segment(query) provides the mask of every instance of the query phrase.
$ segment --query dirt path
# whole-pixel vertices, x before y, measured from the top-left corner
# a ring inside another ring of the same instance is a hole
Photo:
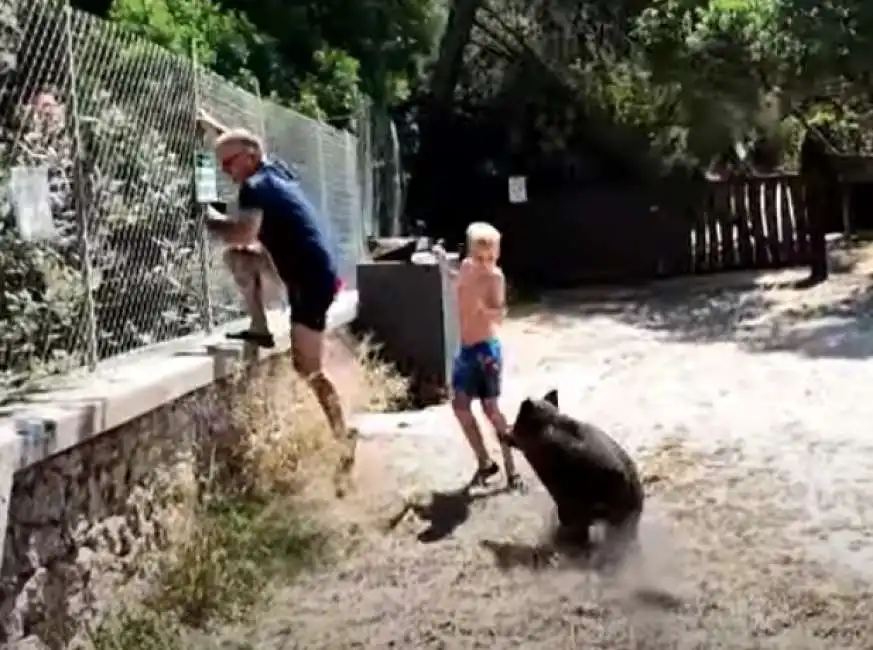
[[[546,497],[536,488],[528,495],[495,494],[469,503],[447,496],[431,500],[434,512],[457,527],[434,533],[424,518],[410,514],[392,532],[366,534],[362,551],[331,572],[314,575],[282,593],[247,639],[257,648],[599,648],[622,649],[873,648],[873,591],[873,506],[868,505],[873,483],[873,362],[873,331],[868,294],[859,280],[840,278],[824,287],[800,293],[785,289],[698,289],[692,293],[674,285],[627,296],[567,295],[513,319],[506,328],[506,347],[512,354],[506,409],[513,414],[521,396],[558,386],[565,410],[600,424],[636,453],[649,479],[650,504],[644,519],[645,564],[612,579],[567,566],[541,570],[500,564],[529,556],[494,552],[481,543],[530,544],[537,542],[548,516]],[[458,488],[473,468],[447,407],[364,420],[359,498],[384,515],[396,495]],[[629,596],[640,585],[676,593],[684,604],[674,612],[643,607]]]

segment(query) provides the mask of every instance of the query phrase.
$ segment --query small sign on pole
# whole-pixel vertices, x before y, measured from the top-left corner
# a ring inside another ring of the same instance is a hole
[[[18,230],[22,238],[26,240],[47,240],[55,238],[57,234],[52,216],[48,171],[47,166],[18,166],[11,168],[10,183],[10,196],[16,218]]]
[[[510,176],[508,182],[509,201],[514,204],[527,202],[526,177],[522,176]]]

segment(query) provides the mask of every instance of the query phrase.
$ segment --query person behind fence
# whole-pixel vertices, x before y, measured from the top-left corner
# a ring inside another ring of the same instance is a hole
[[[501,470],[486,450],[482,434],[471,408],[473,399],[480,399],[484,415],[499,433],[510,436],[510,427],[498,404],[503,370],[502,348],[498,336],[498,329],[506,310],[504,274],[498,265],[501,233],[489,223],[477,222],[467,228],[467,255],[461,264],[456,283],[460,329],[461,347],[454,359],[451,381],[453,395],[452,407],[466,438],[476,457],[478,466],[470,484],[481,485]],[[516,468],[510,447],[501,440],[500,444],[505,473],[510,489],[520,489],[524,487]],[[445,271],[447,256],[440,246],[434,250]]]
[[[228,337],[267,347],[275,345],[265,316],[266,288],[272,279],[278,278],[286,289],[291,310],[291,331],[292,357],[295,369],[311,386],[326,416],[336,438],[348,446],[339,469],[349,471],[354,461],[355,433],[347,428],[338,391],[323,369],[324,339],[328,311],[341,287],[337,266],[319,224],[315,209],[303,193],[295,174],[282,162],[266,158],[260,138],[245,129],[228,129],[202,110],[198,117],[199,126],[213,136],[216,157],[222,169],[239,187],[236,214],[225,215],[210,207],[206,220],[208,229],[229,245],[223,256],[243,296],[251,319],[251,326],[243,331],[228,333]]]

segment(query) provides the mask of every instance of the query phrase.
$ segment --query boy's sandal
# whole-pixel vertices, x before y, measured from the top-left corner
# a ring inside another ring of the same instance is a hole
[[[230,340],[236,340],[255,344],[264,348],[271,348],[275,347],[275,341],[273,335],[269,333],[263,333],[250,330],[241,330],[243,331],[230,332],[226,334],[226,338]]]
[[[493,460],[486,465],[478,468],[474,474],[470,482],[470,486],[484,486],[488,480],[498,474],[500,470],[499,465]]]
[[[527,488],[526,484],[518,473],[512,473],[507,476],[507,485],[508,489],[512,491],[516,491],[522,493],[526,492]]]

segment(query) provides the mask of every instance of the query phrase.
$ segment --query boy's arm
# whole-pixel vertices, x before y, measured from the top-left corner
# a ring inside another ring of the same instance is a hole
[[[483,302],[483,310],[491,317],[501,319],[506,315],[506,294],[505,279],[503,273],[499,270],[495,270],[487,279],[486,289]]]
[[[431,251],[442,271],[444,271],[450,280],[458,280],[458,271],[452,267],[447,252],[441,244],[438,243],[432,247]]]

